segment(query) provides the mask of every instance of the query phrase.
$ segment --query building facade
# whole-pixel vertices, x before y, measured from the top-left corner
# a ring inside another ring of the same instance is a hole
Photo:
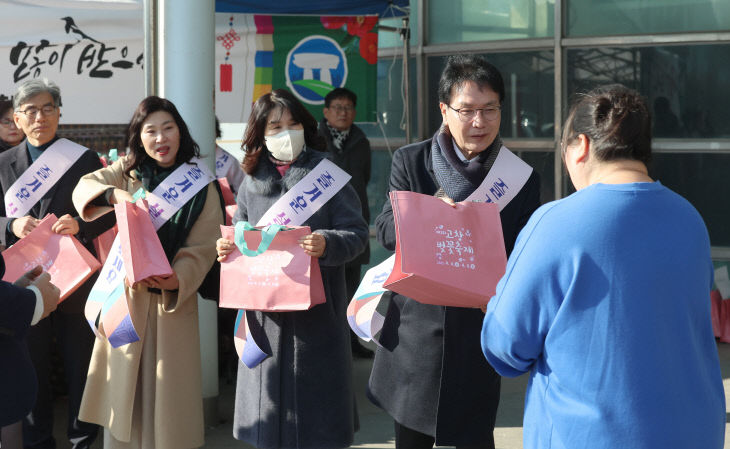
[[[506,97],[502,112],[501,135],[507,146],[536,168],[542,177],[543,202],[566,196],[574,191],[560,161],[559,141],[571,96],[602,84],[619,83],[635,89],[647,97],[654,117],[654,160],[650,170],[652,176],[688,199],[699,211],[707,224],[715,260],[730,260],[730,108],[730,0],[527,0],[499,1],[477,0],[410,0],[408,83],[412,142],[430,137],[441,123],[437,97],[438,79],[449,54],[481,54],[501,70],[506,83]],[[374,148],[373,179],[370,186],[371,216],[377,216],[386,197],[391,151],[406,143],[402,82],[404,45],[399,35],[385,27],[402,27],[402,19],[382,19],[379,36],[378,87],[378,124],[364,126]]]

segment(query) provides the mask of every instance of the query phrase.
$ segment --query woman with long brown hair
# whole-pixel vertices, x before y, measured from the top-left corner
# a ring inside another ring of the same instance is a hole
[[[362,252],[368,237],[368,227],[362,216],[359,200],[352,186],[347,184],[304,223],[314,231],[302,239],[300,245],[308,255],[318,258],[327,302],[299,312],[246,312],[251,325],[263,330],[272,355],[251,370],[239,362],[233,431],[235,437],[259,448],[293,448],[304,449],[342,448],[350,446],[357,426],[351,381],[352,367],[346,311],[348,300],[345,287],[344,264]],[[245,156],[242,166],[247,175],[241,185],[237,198],[238,210],[233,222],[246,221],[255,224],[274,203],[320,163],[325,156],[315,149],[320,147],[316,120],[289,91],[278,89],[259,98],[255,103],[244,138]],[[233,242],[219,238],[217,246],[220,261],[233,250]]]

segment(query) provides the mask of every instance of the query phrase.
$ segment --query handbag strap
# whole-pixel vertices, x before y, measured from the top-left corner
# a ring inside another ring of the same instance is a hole
[[[133,198],[133,199],[135,202],[139,199],[145,199],[146,197],[146,193],[143,187],[141,187],[134,193]]]
[[[277,224],[271,224],[259,230],[248,222],[246,221],[238,221],[235,226],[235,232],[234,239],[236,245],[242,254],[250,257],[254,257],[266,251],[276,235],[280,230],[285,228],[285,226]],[[262,235],[261,242],[256,250],[249,249],[245,240],[245,236],[244,231],[260,231]]]

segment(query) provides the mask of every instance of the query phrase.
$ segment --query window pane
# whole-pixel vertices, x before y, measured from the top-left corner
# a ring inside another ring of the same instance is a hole
[[[379,33],[378,44],[379,48],[400,47],[404,44],[398,33],[391,31],[380,30]],[[410,8],[409,20],[410,38],[410,45],[413,46],[417,45],[418,21],[418,13],[415,0]],[[381,18],[378,24],[395,28],[401,28],[403,24],[402,18],[394,18]]]
[[[428,4],[428,33],[427,40],[429,44],[512,39],[553,37],[553,20],[554,0],[518,0],[504,1],[464,0],[456,2],[452,0],[430,0]]]
[[[730,209],[727,205],[727,198],[730,198],[730,184],[727,180],[727,175],[730,171],[730,154],[699,153],[695,154],[660,154],[654,154],[650,172],[652,177],[689,200],[702,216],[708,229],[712,246],[730,246]]]
[[[505,98],[502,110],[500,133],[502,137],[517,138],[552,138],[554,134],[553,128],[554,102],[554,64],[552,51],[486,54],[482,55],[499,69],[505,82]],[[442,121],[438,105],[438,83],[447,58],[448,57],[429,57],[428,62],[428,112],[429,134],[434,133],[439,127]]]
[[[377,65],[377,116],[382,125],[382,129],[378,124],[358,124],[369,138],[383,138],[383,131],[388,138],[398,137],[405,138],[405,129],[401,127],[404,111],[404,103],[401,92],[403,67],[402,58],[379,58]],[[409,69],[410,87],[411,122],[412,136],[416,136],[417,113],[416,102],[417,93],[415,89],[416,81],[415,59],[410,57]]]
[[[611,83],[620,83],[637,90],[647,97],[654,117],[654,136],[662,138],[730,138],[730,91],[727,87],[727,82],[730,78],[730,65],[720,62],[730,60],[730,45],[669,46],[660,47],[575,49],[568,51],[567,66],[568,93],[583,92],[599,85]]]
[[[371,160],[372,165],[371,172],[371,178],[367,187],[368,199],[370,214],[370,224],[374,224],[375,218],[381,213],[384,202],[388,199],[388,190],[392,159],[390,153],[386,150],[373,150]]]
[[[540,175],[540,199],[542,204],[555,200],[555,192],[554,183],[555,177],[554,172],[555,160],[554,151],[512,151],[531,166]]]
[[[730,19],[730,1],[726,0],[568,0],[566,33],[570,36],[585,36],[663,33],[727,30]]]

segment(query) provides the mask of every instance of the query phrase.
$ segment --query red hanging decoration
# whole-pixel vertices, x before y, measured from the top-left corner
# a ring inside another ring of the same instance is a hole
[[[220,65],[220,76],[219,83],[221,92],[231,92],[232,90],[233,75],[232,70],[232,65],[227,63],[230,57],[230,49],[234,46],[236,41],[240,41],[240,37],[233,28],[233,16],[231,16],[229,22],[230,30],[224,34],[216,37],[216,40],[220,41],[222,46],[227,49],[225,59],[223,64]]]

